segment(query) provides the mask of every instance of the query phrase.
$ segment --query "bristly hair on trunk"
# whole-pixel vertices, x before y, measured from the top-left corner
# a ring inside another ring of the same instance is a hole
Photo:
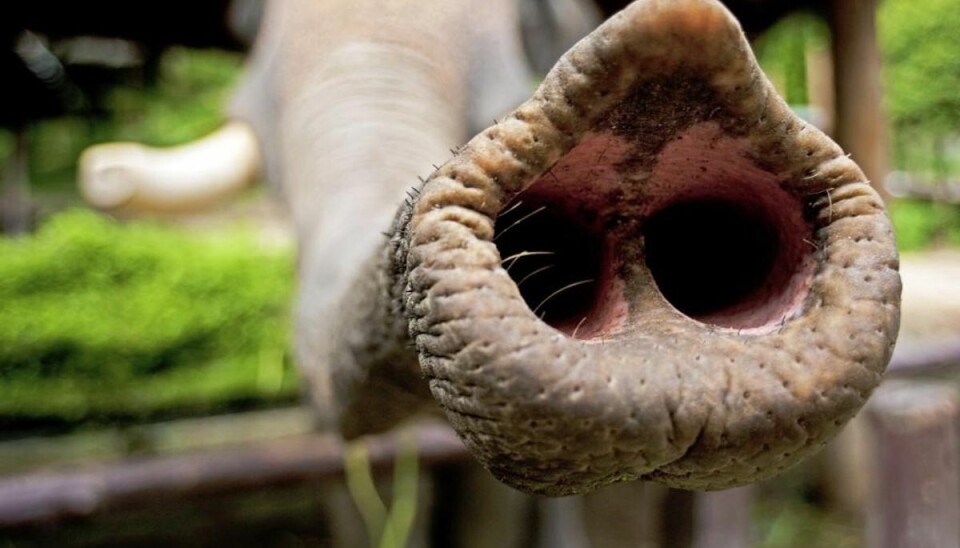
[[[530,100],[459,148],[400,209],[392,236],[378,261],[381,307],[403,315],[430,392],[471,452],[498,478],[521,491],[549,495],[578,494],[615,481],[642,479],[690,489],[726,488],[771,477],[820,448],[858,411],[879,381],[892,352],[899,325],[898,257],[885,207],[860,170],[828,137],[793,114],[763,75],[736,20],[715,0],[639,0],[606,22],[560,59]],[[418,386],[372,369],[356,374],[356,393],[372,394],[370,387],[402,384],[408,393]],[[370,400],[353,400],[341,417],[349,436],[362,434]]]

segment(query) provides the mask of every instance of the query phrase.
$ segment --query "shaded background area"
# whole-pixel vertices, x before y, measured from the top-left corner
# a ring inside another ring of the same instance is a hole
[[[43,2],[17,5],[0,26],[4,50],[0,74],[26,82],[0,108],[0,169],[3,179],[0,207],[5,229],[0,250],[0,473],[13,473],[44,464],[70,464],[92,458],[171,452],[215,442],[212,430],[154,426],[155,421],[278,408],[283,410],[298,402],[298,386],[289,351],[294,251],[283,212],[264,188],[255,188],[215,212],[150,219],[114,218],[85,209],[75,187],[76,161],[83,148],[102,141],[129,140],[155,145],[174,145],[202,137],[223,123],[223,107],[239,76],[255,18],[223,1],[203,3],[204,11],[183,0],[152,12],[130,2],[99,2],[116,17],[108,20],[91,17],[94,8],[48,13]],[[960,37],[960,13],[954,0],[882,0],[877,11],[889,140],[887,189],[897,195],[889,204],[902,251],[960,247]],[[94,544],[222,539],[222,525],[244,523],[230,538],[250,545],[318,543],[325,526],[310,486],[298,486],[172,508],[161,515],[148,513],[10,537],[8,545]],[[859,546],[864,543],[862,517],[832,502],[815,462],[761,488],[753,510],[756,546]],[[790,14],[753,38],[759,60],[787,101],[807,118],[830,132],[834,110],[830,32],[823,18],[812,12]],[[294,412],[257,427],[244,420],[223,422],[214,430],[225,439],[299,433],[310,427],[310,419]],[[785,9],[751,12],[750,2],[741,2],[758,30],[778,18]],[[66,30],[67,22],[89,29],[81,38]]]
[[[170,48],[159,57],[155,83],[147,85],[138,73],[105,92],[99,116],[69,114],[32,122],[24,131],[30,184],[30,206],[36,232],[0,240],[0,376],[0,424],[8,436],[34,428],[66,429],[91,422],[140,420],[260,406],[268,402],[293,401],[296,389],[287,350],[289,334],[288,308],[293,284],[293,250],[278,207],[264,201],[266,192],[259,189],[218,211],[181,218],[120,221],[85,210],[75,185],[77,157],[86,146],[106,140],[131,140],[163,145],[187,142],[216,128],[223,120],[222,108],[241,67],[241,53]],[[7,174],[14,159],[14,131],[0,132],[0,141]]]

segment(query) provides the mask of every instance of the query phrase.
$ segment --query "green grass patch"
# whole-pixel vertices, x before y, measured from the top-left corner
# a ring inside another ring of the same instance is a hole
[[[46,419],[70,422],[124,417],[141,418],[215,411],[250,402],[266,404],[292,399],[297,389],[289,355],[289,304],[292,291],[292,249],[274,249],[259,243],[255,231],[240,228],[196,235],[146,222],[120,223],[84,210],[73,210],[54,217],[35,234],[25,238],[0,240],[0,396],[0,421],[6,423]]]

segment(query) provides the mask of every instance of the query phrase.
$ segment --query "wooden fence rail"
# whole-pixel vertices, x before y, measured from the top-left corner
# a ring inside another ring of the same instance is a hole
[[[245,442],[238,435],[221,433],[218,446],[188,445],[185,450],[170,444],[167,438],[203,438],[210,426],[178,425],[137,433],[154,440],[160,454],[96,459],[81,465],[69,460],[41,469],[0,476],[0,529],[17,529],[122,510],[152,508],[206,496],[288,486],[344,475],[344,444],[337,436],[309,432],[300,410],[265,417],[215,418],[217,432],[227,432],[229,421],[252,424]],[[890,368],[891,379],[880,388],[866,410],[873,436],[872,452],[876,457],[867,522],[868,546],[882,548],[905,546],[960,546],[960,449],[957,445],[960,416],[960,397],[949,375],[960,371],[960,340],[954,345],[897,355]],[[738,547],[750,545],[750,511],[755,490],[749,488],[724,492],[691,495],[683,497],[681,524],[686,529],[684,546]],[[469,460],[468,454],[455,434],[444,424],[437,422],[412,426],[422,466],[428,467]],[[368,456],[374,469],[390,466],[397,454],[398,445],[394,434],[368,438]],[[282,436],[270,435],[269,424],[281,425]],[[53,441],[40,441],[38,446],[50,448]],[[8,448],[0,447],[0,454],[14,455]]]
[[[187,498],[308,481],[343,475],[344,444],[337,436],[326,434],[309,434],[287,439],[276,439],[174,455],[126,459],[122,461],[91,464],[68,471],[39,471],[0,479],[0,527],[27,526],[74,517],[84,517],[115,510],[170,503]],[[447,426],[435,423],[413,427],[421,463],[428,466],[466,458],[467,454],[459,439]],[[395,435],[369,437],[367,447],[372,468],[390,465],[398,452]]]

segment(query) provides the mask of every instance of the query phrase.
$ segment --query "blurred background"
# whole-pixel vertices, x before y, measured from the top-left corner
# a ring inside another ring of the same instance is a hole
[[[134,141],[156,146],[178,145],[203,137],[225,122],[225,107],[241,74],[245,53],[256,30],[258,1],[193,3],[177,0],[158,8],[108,1],[111,17],[40,1],[16,8],[0,22],[0,81],[4,89],[0,115],[0,222],[0,476],[9,478],[41,468],[69,468],[91,462],[116,462],[132,456],[177,454],[199,448],[303,435],[313,427],[308,413],[299,409],[298,379],[289,352],[295,252],[289,221],[267,186],[253,186],[229,202],[201,211],[162,215],[104,214],[87,207],[77,189],[78,157],[89,145],[110,141]],[[873,182],[887,191],[900,249],[906,253],[942,253],[960,246],[960,5],[957,0],[879,0],[875,11],[882,80],[882,109],[872,111],[882,132],[864,137],[883,139],[880,177]],[[130,514],[125,518],[76,519],[0,530],[0,546],[195,543],[228,537],[249,545],[322,545],[327,526],[302,486],[288,486]],[[749,505],[751,546],[861,546],[865,544],[864,514],[832,496],[815,462],[759,489]],[[832,39],[828,24],[819,12],[781,10],[787,14],[752,36],[756,54],[771,80],[796,111],[828,132],[836,130]]]

